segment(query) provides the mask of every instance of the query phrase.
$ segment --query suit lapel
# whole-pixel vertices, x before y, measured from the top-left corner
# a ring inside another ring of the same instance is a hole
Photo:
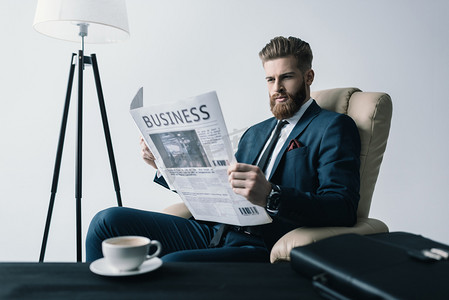
[[[257,159],[262,151],[264,146],[268,140],[273,130],[277,123],[277,121],[274,117],[270,119],[260,128],[262,129],[255,132],[255,136],[253,140],[254,144],[252,145],[253,151],[250,151],[248,161],[252,163],[250,164],[256,165]]]
[[[322,110],[314,100],[307,110],[306,110],[304,114],[300,119],[288,137],[281,149],[275,160],[272,171],[269,178],[270,180],[273,175],[279,164],[279,163],[291,140],[297,138],[306,129],[309,124],[319,113]]]

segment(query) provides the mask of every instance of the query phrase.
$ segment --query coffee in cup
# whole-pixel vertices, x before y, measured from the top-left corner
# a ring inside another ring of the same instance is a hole
[[[161,245],[159,241],[151,240],[148,238],[140,236],[122,236],[107,239],[102,242],[102,250],[106,263],[114,269],[118,271],[129,271],[137,269],[145,261],[155,257],[161,253]],[[157,249],[152,255],[148,255],[151,246],[155,246]]]

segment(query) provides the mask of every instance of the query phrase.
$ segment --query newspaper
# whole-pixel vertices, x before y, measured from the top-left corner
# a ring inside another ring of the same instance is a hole
[[[143,107],[143,88],[139,89],[130,106],[130,112],[146,143],[155,157],[158,169],[171,189],[178,193],[192,214],[194,219],[243,226],[266,224],[272,221],[264,208],[253,204],[241,196],[234,193],[228,181],[227,170],[229,165],[236,162],[216,92],[211,92],[183,100],[171,103],[157,104]]]

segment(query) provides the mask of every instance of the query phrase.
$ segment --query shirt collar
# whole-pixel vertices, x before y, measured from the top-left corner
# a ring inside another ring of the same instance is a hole
[[[296,124],[300,119],[303,115],[304,113],[311,104],[313,101],[313,99],[311,98],[306,102],[305,102],[295,114],[290,118],[286,119],[289,123],[289,124],[296,125]]]

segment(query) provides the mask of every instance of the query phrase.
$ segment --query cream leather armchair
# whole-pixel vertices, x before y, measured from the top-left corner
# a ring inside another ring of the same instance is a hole
[[[352,117],[358,127],[361,139],[360,194],[360,200],[357,213],[358,220],[354,227],[327,227],[311,228],[303,227],[292,230],[279,239],[271,251],[270,259],[272,263],[290,260],[290,252],[292,248],[305,245],[328,237],[347,233],[370,234],[388,232],[388,227],[382,221],[368,217],[373,194],[388,138],[392,114],[392,103],[389,94],[374,92],[363,92],[356,88],[338,88],[313,92],[312,96],[322,108],[346,114]],[[163,212],[183,217],[188,218],[192,215],[183,203],[178,203],[166,208]]]

